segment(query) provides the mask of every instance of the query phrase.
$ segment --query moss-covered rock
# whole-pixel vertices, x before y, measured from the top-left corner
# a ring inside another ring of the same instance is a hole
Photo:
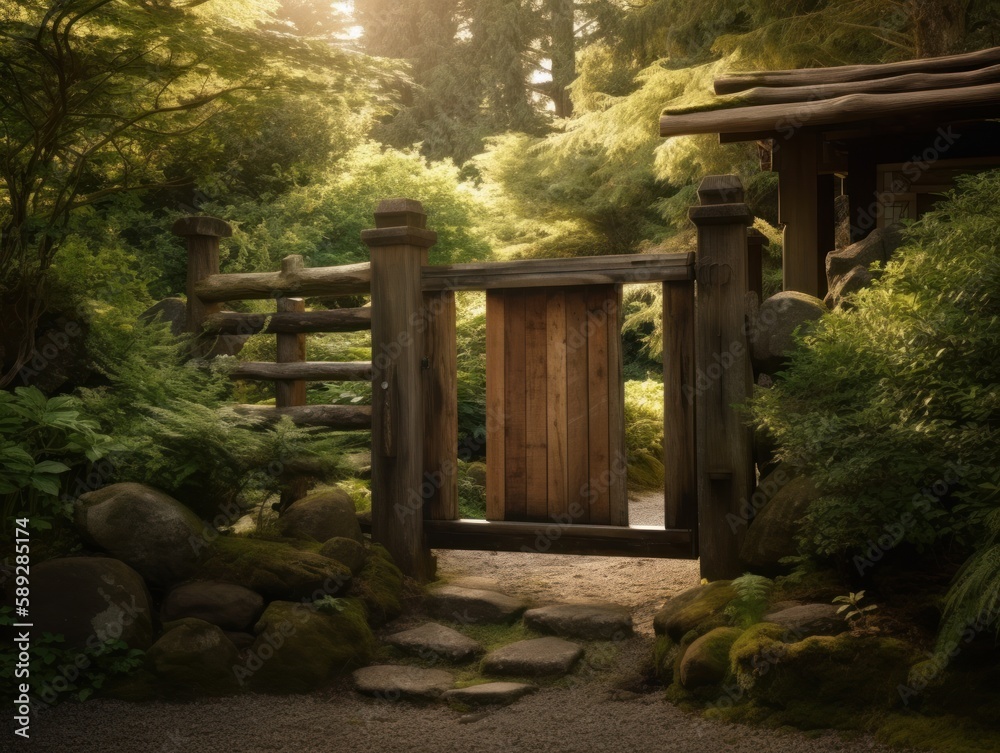
[[[781,559],[799,554],[796,537],[801,529],[801,522],[811,503],[820,496],[813,482],[807,476],[792,477],[790,471],[783,465],[762,481],[754,496],[764,494],[767,500],[756,514],[748,529],[739,555],[744,563],[756,572],[776,573],[782,571]]]
[[[678,643],[684,635],[693,629],[702,635],[717,627],[725,626],[724,609],[736,595],[729,581],[715,581],[688,590],[670,599],[657,613],[654,618],[654,629],[657,635],[667,635]]]
[[[255,591],[268,600],[290,600],[311,599],[342,593],[351,583],[351,571],[340,563],[314,552],[301,550],[285,543],[225,535],[216,541],[212,556],[204,563],[198,575],[200,579],[238,584]]]
[[[148,668],[159,678],[159,691],[167,696],[188,697],[194,695],[214,695],[234,692],[238,687],[233,670],[238,660],[238,651],[220,628],[205,621],[193,618],[184,618],[168,625],[170,629],[149,649],[146,656]]]
[[[404,578],[400,570],[395,566],[389,553],[383,546],[376,544],[371,546],[366,563],[354,581],[351,593],[362,601],[368,610],[369,621],[374,625],[378,626],[393,619],[401,614],[404,585]]]
[[[325,542],[319,550],[321,555],[335,560],[349,568],[352,574],[356,575],[361,572],[367,560],[367,552],[361,543],[345,537],[333,537]]]
[[[675,679],[674,668],[679,659],[680,648],[676,642],[666,635],[662,635],[655,638],[653,656],[654,672],[664,685],[670,685]]]
[[[347,598],[340,601],[340,611],[331,613],[318,611],[307,604],[277,601],[269,605],[255,628],[257,638],[245,659],[238,664],[236,676],[241,685],[261,692],[282,693],[305,692],[323,686],[331,680],[369,662],[375,652],[375,641],[366,619],[365,607],[358,599]]]
[[[335,537],[349,538],[359,543],[363,542],[362,532],[356,516],[355,504],[346,491],[338,488],[309,495],[293,503],[280,517],[278,523],[282,535],[288,537],[323,542]]]
[[[749,629],[733,643],[730,653],[732,667],[740,686],[746,690],[749,699],[759,704],[780,709],[781,723],[803,728],[858,728],[858,716],[892,708],[899,704],[898,686],[906,681],[908,669],[919,654],[914,647],[898,639],[847,634],[835,636],[816,636],[792,643],[785,643],[786,632],[778,626],[762,623]]]
[[[742,632],[739,628],[719,627],[696,639],[688,647],[680,661],[679,681],[685,689],[692,690],[706,686],[716,685],[724,680],[730,671],[730,649]]]

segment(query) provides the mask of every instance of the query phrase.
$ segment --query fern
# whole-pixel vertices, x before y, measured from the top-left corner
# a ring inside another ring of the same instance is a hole
[[[731,582],[731,586],[735,590],[737,595],[726,608],[725,615],[735,627],[746,628],[761,621],[769,605],[769,598],[774,586],[773,581],[766,577],[750,573],[746,573]]]

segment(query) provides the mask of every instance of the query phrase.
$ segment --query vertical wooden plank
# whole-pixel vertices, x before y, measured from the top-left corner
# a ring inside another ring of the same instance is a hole
[[[436,240],[435,234],[425,229],[426,217],[419,202],[399,199],[381,202],[375,215],[377,230],[363,231],[362,238],[371,250],[373,396],[372,405],[372,537],[386,547],[403,573],[420,581],[430,580],[434,567],[424,535],[423,460],[424,410],[421,379],[422,337],[420,325],[423,296],[421,286],[421,266],[427,262],[429,248]]]
[[[285,363],[306,362],[306,334],[277,334],[276,338],[277,344],[277,363]],[[276,407],[302,406],[306,404],[306,382],[302,380],[278,380],[276,384]],[[282,313],[301,313],[305,311],[305,301],[300,298],[287,298],[283,297],[277,299],[277,312]]]
[[[427,518],[437,520],[455,520],[459,515],[457,480],[458,421],[457,383],[457,352],[455,295],[453,291],[424,294],[425,325],[424,338],[423,398],[425,406],[424,417],[424,469],[425,487],[432,490],[424,505]]]
[[[621,343],[622,285],[615,285],[608,290],[608,416],[609,438],[609,524],[628,526],[627,457],[625,442],[624,393],[623,357]]]
[[[663,326],[664,436],[665,499],[665,529],[688,529],[692,531],[693,551],[697,553],[698,502],[695,460],[695,337],[694,322],[695,312],[694,283],[686,281],[663,283]]]
[[[487,520],[504,521],[505,485],[506,472],[505,463],[505,418],[506,414],[505,395],[505,333],[506,329],[504,309],[505,294],[504,290],[491,290],[486,293],[486,389],[487,397],[486,412]]]
[[[505,294],[505,328],[504,339],[505,357],[504,398],[506,415],[504,432],[505,440],[505,453],[504,520],[522,521],[526,519],[526,403],[525,380],[526,376],[525,347],[525,297],[522,291],[507,290]]]
[[[548,516],[547,507],[548,486],[547,473],[547,385],[547,344],[546,321],[547,293],[543,290],[533,290],[525,293],[525,348],[526,370],[525,383],[526,405],[526,515],[528,520],[546,520]]]
[[[567,494],[570,515],[576,523],[590,523],[589,496],[589,414],[588,339],[587,335],[588,321],[585,288],[566,289],[566,303],[567,417]]]
[[[590,524],[610,524],[610,462],[609,417],[609,317],[605,307],[608,301],[608,286],[593,286],[587,291],[588,341],[589,446],[589,490]]]
[[[737,176],[715,176],[706,178],[698,189],[702,205],[691,208],[691,217],[698,229],[696,319],[696,374],[714,375],[696,394],[696,440],[699,511],[699,541],[702,576],[710,580],[737,577],[742,570],[739,554],[746,525],[740,525],[744,506],[754,490],[751,433],[737,407],[751,395],[752,382],[745,324],[747,280],[747,226],[753,218],[743,200],[742,186]],[[720,371],[719,363],[729,364]]]
[[[193,216],[178,219],[172,227],[173,234],[185,238],[187,249],[187,279],[186,283],[187,303],[185,331],[200,335],[206,316],[222,310],[222,303],[204,304],[195,292],[196,284],[208,276],[220,273],[220,239],[232,237],[232,227],[222,220],[205,216]]]
[[[301,334],[276,334],[277,348],[276,362],[281,363],[306,362],[306,334]],[[302,406],[307,404],[306,384],[305,380],[276,380],[276,407]],[[279,509],[283,511],[308,493],[308,480],[300,475],[287,479],[281,492],[279,504]],[[305,311],[305,303],[303,299],[281,297],[275,302],[278,313],[300,313]]]
[[[569,510],[567,485],[568,461],[567,438],[567,401],[566,292],[561,289],[548,291],[546,315],[547,355],[547,444],[548,486],[547,505],[549,517],[559,516],[562,520]]]
[[[825,297],[828,288],[826,274],[826,256],[836,248],[836,225],[835,210],[836,176],[831,174],[817,175],[817,204],[816,208],[817,224],[817,253],[815,261],[816,267],[815,273],[817,281],[817,297],[821,298]]]
[[[818,230],[817,219],[818,136],[816,132],[803,129],[790,139],[781,142],[779,176],[779,221],[784,224],[783,275],[783,289],[803,292],[814,296],[818,295],[817,258],[819,251],[817,246]]]

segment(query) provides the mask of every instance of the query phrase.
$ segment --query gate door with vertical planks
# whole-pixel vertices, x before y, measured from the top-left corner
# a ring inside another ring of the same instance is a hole
[[[487,429],[487,519],[495,521],[533,521],[628,526],[624,426],[624,401],[620,339],[620,285],[495,290],[487,292],[487,403],[490,419]]]

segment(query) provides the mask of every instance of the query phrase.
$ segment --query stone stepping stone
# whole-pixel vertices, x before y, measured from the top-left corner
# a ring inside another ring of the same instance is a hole
[[[607,603],[577,603],[552,605],[528,610],[524,615],[524,622],[527,627],[545,633],[585,640],[617,640],[633,635],[632,617],[627,609],[618,605]]]
[[[441,658],[453,662],[462,662],[470,659],[484,651],[482,645],[452,628],[436,623],[427,623],[418,627],[388,636],[386,642],[406,652],[424,659],[434,659]]]
[[[454,687],[454,679],[450,673],[443,670],[393,665],[377,665],[363,668],[355,671],[352,676],[355,687],[361,693],[392,701],[400,699],[421,700],[433,700]]]
[[[434,617],[464,624],[505,623],[513,622],[524,612],[528,605],[524,600],[504,595],[498,592],[481,589],[464,588],[459,586],[443,585],[430,591],[426,604],[427,611]]]
[[[443,694],[444,700],[457,702],[471,706],[490,705],[507,705],[530,693],[537,691],[537,687],[529,684],[509,682],[491,682],[483,684],[449,690]]]
[[[561,676],[567,674],[583,654],[583,648],[577,644],[555,637],[547,637],[519,641],[497,649],[486,656],[483,662],[483,674],[507,676]]]

